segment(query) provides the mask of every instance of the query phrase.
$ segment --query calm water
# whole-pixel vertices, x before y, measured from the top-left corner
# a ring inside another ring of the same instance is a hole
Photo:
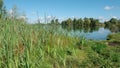
[[[72,30],[68,31],[68,34],[72,36],[78,37],[82,37],[83,36],[88,39],[97,40],[106,40],[108,35],[108,34],[113,33],[108,29],[102,28],[98,28],[98,29],[91,32],[92,31],[87,31],[86,33],[83,29],[81,30]]]
[[[79,28],[73,28],[58,26],[54,26],[55,28],[54,27],[56,34],[58,33],[59,34],[60,33],[68,36],[79,37],[80,38],[84,36],[86,39],[99,40],[106,40],[108,35],[112,33],[111,30],[107,29],[106,29],[103,27],[93,27],[89,28],[91,27]],[[47,25],[47,27],[48,27],[48,26]]]

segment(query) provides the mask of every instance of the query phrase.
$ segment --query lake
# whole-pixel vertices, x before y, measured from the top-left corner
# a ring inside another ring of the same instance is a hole
[[[83,35],[86,39],[99,40],[106,40],[108,35],[112,33],[109,29],[105,29],[104,27],[101,27],[97,28],[93,28],[95,29],[90,28],[86,28],[74,29],[67,29],[67,34],[70,36],[78,37],[82,37]],[[62,28],[65,30],[66,30],[66,29]]]
[[[85,38],[95,40],[106,40],[108,35],[108,34],[112,33],[109,29],[101,28],[100,28],[96,31],[90,32],[86,32],[77,30],[75,31],[73,30],[69,32],[71,36],[72,35],[78,37],[84,36]]]

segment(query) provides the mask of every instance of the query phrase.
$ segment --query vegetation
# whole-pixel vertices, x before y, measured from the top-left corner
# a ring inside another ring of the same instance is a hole
[[[117,33],[113,34],[109,34],[108,37],[109,45],[120,45],[120,33]]]
[[[60,25],[58,24],[60,24],[58,20],[59,19],[54,19],[56,20],[52,19],[50,24]]]
[[[88,18],[80,19],[82,18],[78,19],[74,18],[73,20],[70,18],[68,19],[64,21],[63,20],[61,24],[63,25],[61,26],[73,27],[73,28],[76,27],[95,27],[99,25],[99,20],[97,19],[92,18]]]
[[[97,19],[91,18],[87,18],[81,19],[83,18],[77,19],[75,18],[73,19],[70,18],[68,19],[64,21],[63,20],[61,24],[63,28],[67,28],[68,30],[75,29],[73,30],[78,29],[83,29],[85,33],[86,32],[91,32],[93,31],[89,31],[89,29],[92,30],[96,29],[94,30],[96,30],[100,27],[103,27],[108,29],[112,31],[110,32],[116,32],[114,33],[120,32],[120,19],[112,18],[108,21],[106,21],[103,23],[99,22],[99,20]],[[87,30],[87,29],[88,29],[88,30]]]
[[[91,18],[87,18],[81,19],[83,18],[78,19],[74,18],[73,20],[70,18],[61,22],[62,28],[69,30],[68,31],[72,30],[76,31],[74,30],[79,30],[80,32],[83,31],[84,33],[96,31],[100,28],[98,27],[104,27],[102,23],[100,23],[98,19]]]
[[[105,28],[106,28],[110,29],[112,32],[120,32],[120,20],[113,18],[111,19],[110,20],[105,22]]]
[[[54,27],[50,25],[37,25],[35,24],[31,25],[20,21],[6,20],[0,20],[0,25],[1,30],[0,35],[0,67],[3,68],[3,67],[6,68],[34,68],[38,67],[47,68],[67,68],[71,67],[75,68],[84,67],[120,67],[120,63],[119,65],[120,59],[120,54],[119,50],[120,46],[113,47],[109,46],[103,42],[94,41],[86,40],[83,38],[80,39],[68,36],[65,32],[63,34],[58,28],[57,30],[57,26],[55,27]],[[5,23],[2,23],[3,22]]]
[[[7,18],[2,17],[1,19],[0,17],[0,68],[118,68],[120,67],[120,44],[118,44],[119,46],[117,46],[113,47],[108,45],[110,44],[105,44],[109,41],[98,41],[88,40],[83,37],[82,38],[78,38],[70,36],[65,32],[67,31],[63,32],[60,28],[57,27],[61,25],[37,24],[29,24],[24,21],[20,19],[12,18]],[[78,24],[78,25],[83,27],[88,26],[96,26],[99,24],[96,24],[98,21],[99,20],[95,20],[96,22],[95,25],[92,21],[92,24],[88,18],[84,18],[86,19],[83,21],[89,22],[89,24],[84,22],[82,23],[85,25]],[[68,19],[66,23],[61,23],[64,24],[68,23],[67,25],[71,26],[71,23],[75,25],[77,28],[77,24],[71,22],[73,21],[77,23],[84,20],[75,20]],[[57,18],[55,21],[58,22]],[[1,2],[3,0],[0,0],[0,4]],[[2,15],[4,15],[3,12]],[[93,20],[95,19],[90,19]],[[118,36],[120,35],[119,33]]]

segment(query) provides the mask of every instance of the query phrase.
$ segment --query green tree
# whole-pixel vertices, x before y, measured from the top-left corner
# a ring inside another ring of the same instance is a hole
[[[84,26],[89,26],[91,22],[90,19],[85,17],[84,20]]]
[[[6,17],[7,19],[7,14],[6,7],[3,7],[1,13],[1,17],[5,19]]]
[[[73,22],[73,27],[76,27],[77,23],[77,19],[75,18],[74,17],[72,24]]]
[[[0,0],[0,18],[6,18],[7,13],[6,10],[6,6],[5,8],[3,0]]]
[[[59,24],[59,20],[57,19],[52,19],[51,22],[51,24],[55,24],[58,25]]]
[[[51,21],[51,24],[54,24],[55,22],[53,18]]]
[[[3,4],[3,0],[0,0],[0,11],[2,11]]]
[[[59,24],[59,20],[57,19],[55,19],[55,23],[58,24]]]
[[[113,24],[117,24],[118,22],[119,21],[115,18],[112,18],[112,20],[111,18],[109,22]]]
[[[100,23],[98,19],[90,18],[91,23],[90,24],[91,27],[95,27]]]
[[[73,25],[72,20],[71,18],[70,18],[66,20],[66,22],[68,26],[72,26]]]
[[[113,32],[119,32],[120,30],[120,20],[119,20],[115,18],[111,18],[110,20],[105,22],[105,28],[107,28],[111,30]]]
[[[81,18],[77,20],[79,26],[83,26],[84,24],[84,22]]]

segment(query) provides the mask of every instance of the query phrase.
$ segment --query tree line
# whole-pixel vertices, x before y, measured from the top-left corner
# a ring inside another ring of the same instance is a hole
[[[105,28],[109,28],[110,30],[118,32],[119,30],[120,32],[120,19],[112,18],[108,21],[106,21],[103,23],[102,23],[98,20],[100,19],[90,18],[84,17],[86,18],[78,18],[80,19],[74,18],[75,19],[69,18],[61,22],[59,22],[59,19],[52,19],[50,23],[51,24],[55,24],[60,25],[60,24],[64,27],[76,28],[80,28],[83,27],[81,28],[90,27],[94,27],[103,26],[104,24]],[[16,17],[20,14],[18,13],[17,12],[17,7],[15,6],[13,6],[12,11],[13,11],[12,16],[11,18],[10,17],[10,16],[7,12],[6,8],[4,4],[4,0],[0,0],[0,19],[6,19],[4,20],[8,19],[10,18],[10,20],[11,19],[15,19],[14,20],[18,18]],[[25,16],[25,14],[22,15]]]
[[[76,19],[77,18],[72,19],[70,18],[61,22],[62,27],[63,26],[65,26],[72,27],[70,26],[75,27],[89,27],[98,26],[99,24],[99,20],[98,19],[90,18],[86,18],[86,16],[83,20],[82,18]]]
[[[80,18],[79,19],[73,18],[75,19],[68,18],[68,19],[61,22],[61,24],[63,27],[67,27],[78,28],[89,28],[87,27],[91,28],[102,27],[109,29],[113,32],[120,32],[120,19],[112,18],[109,20],[102,23],[98,20],[100,19],[88,18],[82,18],[84,19]]]

